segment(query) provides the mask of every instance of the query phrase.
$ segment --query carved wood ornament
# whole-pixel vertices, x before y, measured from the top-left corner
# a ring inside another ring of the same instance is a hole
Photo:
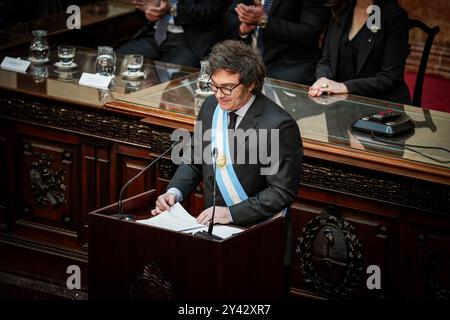
[[[348,298],[355,290],[359,286],[361,277],[363,273],[363,264],[362,245],[358,237],[356,236],[354,227],[346,220],[341,218],[334,207],[328,207],[323,210],[322,214],[309,221],[304,228],[298,239],[296,251],[300,259],[300,269],[305,278],[305,282],[311,285],[316,292],[330,298],[339,299]]]
[[[32,191],[35,201],[40,205],[44,207],[49,206],[54,208],[67,203],[67,200],[65,194],[66,187],[64,177],[66,173],[64,169],[52,169],[52,162],[55,160],[53,156],[45,153],[35,152],[35,159],[30,164],[30,169],[29,173]]]
[[[174,300],[174,293],[172,288],[172,284],[166,279],[161,267],[155,263],[151,263],[145,266],[141,274],[136,277],[131,286],[130,292],[130,296],[131,300]]]

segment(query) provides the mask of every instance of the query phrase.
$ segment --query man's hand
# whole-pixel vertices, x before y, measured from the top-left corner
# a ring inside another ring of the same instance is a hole
[[[167,0],[161,0],[159,7],[154,6],[151,4],[148,5],[145,11],[146,18],[150,21],[154,22],[159,20],[167,14],[170,10],[170,5],[169,5]]]
[[[214,223],[227,224],[231,223],[232,222],[230,213],[228,207],[226,207],[216,206],[214,218]],[[212,215],[212,211],[213,207],[210,207],[202,212],[197,218],[197,222],[201,224],[207,224],[211,221]]]
[[[144,12],[146,9],[147,4],[147,0],[132,0],[132,4],[134,5],[136,9]]]
[[[318,97],[322,95],[323,93],[336,94],[341,94],[348,93],[348,89],[344,83],[337,82],[323,77],[319,79],[309,88],[309,90],[308,94],[312,97]]]
[[[152,215],[157,215],[167,210],[176,203],[176,198],[174,194],[172,193],[166,193],[159,196],[156,202],[156,207],[151,212]]]
[[[241,23],[239,29],[240,35],[242,36],[246,35],[256,29],[256,25],[250,25],[245,23]]]
[[[262,5],[261,4],[254,6],[249,6],[242,4],[238,4],[235,9],[235,13],[236,12],[241,23],[243,23],[252,25],[256,25],[260,22],[263,17],[264,13],[264,9]]]

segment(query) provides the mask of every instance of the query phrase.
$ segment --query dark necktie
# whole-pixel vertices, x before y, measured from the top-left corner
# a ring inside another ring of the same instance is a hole
[[[229,120],[228,129],[233,131],[229,132],[232,134],[229,134],[229,143],[231,155],[231,159],[232,158],[234,163],[236,163],[236,159],[237,155],[236,152],[237,148],[236,143],[236,139],[231,140],[232,137],[234,137],[234,132],[238,115],[234,112],[229,112]],[[232,147],[233,145],[233,149]]]
[[[167,35],[169,22],[171,17],[170,15],[166,14],[166,15],[156,22],[156,26],[155,35],[154,33],[155,40],[158,46],[160,46],[162,42],[166,39]],[[171,0],[168,2],[172,5],[176,3],[176,1],[175,0]]]
[[[238,115],[234,112],[229,112],[229,120],[228,129],[232,129],[234,130],[235,128]]]

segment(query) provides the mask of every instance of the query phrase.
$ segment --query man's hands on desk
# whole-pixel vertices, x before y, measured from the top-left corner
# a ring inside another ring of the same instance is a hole
[[[152,215],[157,215],[167,210],[176,203],[176,196],[172,193],[166,193],[159,196],[156,202],[155,208],[151,212]],[[214,223],[224,224],[228,224],[232,222],[231,215],[228,207],[216,206],[214,218]],[[209,207],[202,212],[197,218],[198,223],[207,225],[211,221],[212,215],[212,211],[213,207]]]

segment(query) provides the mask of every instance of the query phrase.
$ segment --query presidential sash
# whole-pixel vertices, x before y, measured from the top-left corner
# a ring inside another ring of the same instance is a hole
[[[246,200],[248,197],[236,175],[232,164],[232,160],[230,152],[228,134],[228,112],[223,110],[218,104],[214,113],[212,123],[211,142],[212,150],[217,147],[218,154],[216,164],[216,181],[225,202],[228,207]]]

